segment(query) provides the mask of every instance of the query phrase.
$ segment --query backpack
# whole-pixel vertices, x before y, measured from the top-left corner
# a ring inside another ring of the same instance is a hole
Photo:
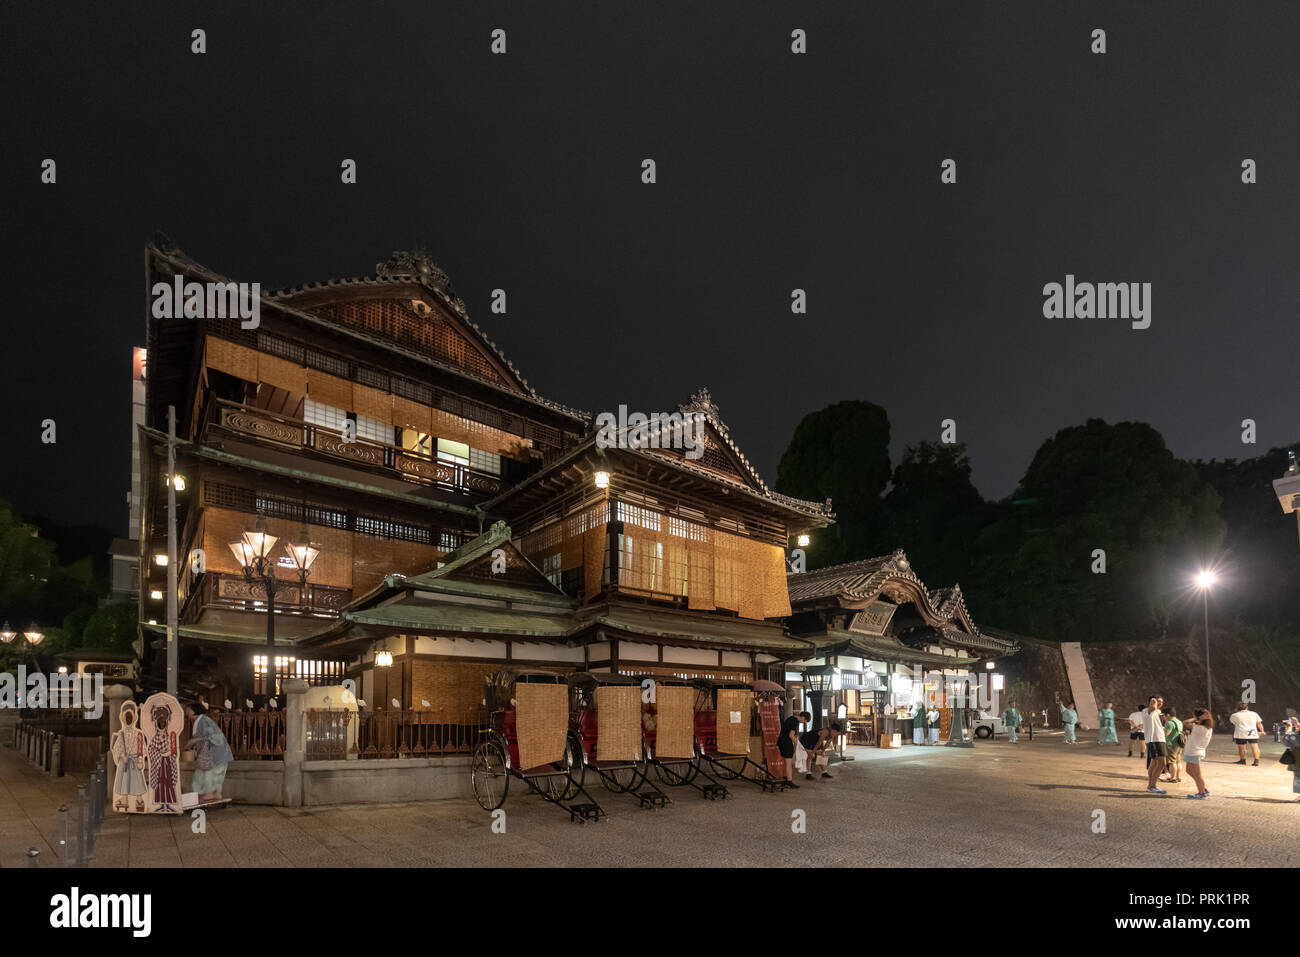
[[[1175,731],[1167,740],[1167,744],[1171,747],[1180,747],[1184,744],[1183,726],[1180,720],[1176,718],[1169,719],[1175,725]]]

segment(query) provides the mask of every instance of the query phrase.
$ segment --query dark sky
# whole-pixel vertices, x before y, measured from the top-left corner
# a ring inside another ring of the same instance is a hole
[[[1089,416],[1150,421],[1181,457],[1241,457],[1294,438],[1300,203],[1300,8],[1293,3],[925,3],[619,2],[115,3],[81,3],[6,3],[0,23],[5,243],[3,495],[23,511],[125,529],[129,460],[129,348],[144,338],[143,247],[158,227],[211,268],[267,288],[368,273],[394,249],[424,246],[442,263],[475,318],[543,395],[590,410],[671,408],[701,383],[710,386],[734,437],[768,478],[800,417],[839,399],[867,398],[888,408],[897,452],[955,418],[986,497],[1010,493],[1042,439]],[[1042,286],[1069,273],[1082,280],[1153,283],[1153,326],[1144,332],[1117,321],[1044,319]],[[1259,421],[1258,449],[1240,445],[1240,420]],[[508,290],[509,316],[487,311],[491,288]],[[790,290],[808,290],[808,316],[790,314]],[[58,445],[41,446],[39,421],[57,419]],[[508,54],[489,54],[489,32],[507,30]],[[938,182],[943,158],[958,160],[958,184]],[[790,31],[807,30],[809,54],[790,54]],[[342,159],[358,161],[358,185],[339,183]],[[57,185],[38,182],[43,158],[57,159]],[[1258,161],[1258,185],[1240,183],[1244,157]],[[643,158],[657,160],[659,183],[640,183]],[[207,54],[190,53],[192,28],[207,30]],[[1090,31],[1106,29],[1108,53],[1090,53]]]

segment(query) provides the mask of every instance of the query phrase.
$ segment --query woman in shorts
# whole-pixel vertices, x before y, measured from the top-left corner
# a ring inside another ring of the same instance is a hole
[[[1195,717],[1189,720],[1185,726],[1189,730],[1185,737],[1183,760],[1189,773],[1197,787],[1197,793],[1187,795],[1189,799],[1206,799],[1209,794],[1202,772],[1201,763],[1206,754],[1208,746],[1213,734],[1213,721],[1208,710],[1202,708],[1195,711]]]

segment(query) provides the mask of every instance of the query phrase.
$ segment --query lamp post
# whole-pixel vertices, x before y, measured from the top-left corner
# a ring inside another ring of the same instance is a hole
[[[38,630],[36,624],[32,623],[27,630],[21,633],[25,641],[26,648],[32,659],[33,664],[39,671],[39,663],[35,654],[35,649],[43,640],[44,634]],[[19,633],[14,631],[6,620],[0,630],[0,641],[6,644],[12,643]]]
[[[1211,669],[1210,662],[1210,640],[1208,618],[1208,595],[1210,588],[1217,582],[1217,577],[1213,571],[1206,570],[1199,573],[1196,577],[1196,584],[1202,590],[1203,602],[1205,646],[1206,684],[1207,695],[1206,700],[1206,706],[1213,718]]]
[[[259,517],[252,528],[245,531],[240,541],[228,545],[240,563],[246,583],[263,585],[267,599],[267,613],[266,696],[268,700],[276,693],[275,626],[275,597],[279,584],[275,574],[276,561],[273,557],[273,550],[278,538],[269,534],[264,516]],[[286,543],[286,548],[300,583],[305,588],[310,568],[321,550],[310,544],[305,526],[299,537],[299,543]]]
[[[821,726],[822,700],[825,693],[832,690],[834,676],[837,670],[829,664],[806,669],[802,673],[802,678],[805,688],[812,703],[813,723],[809,730],[819,730]]]

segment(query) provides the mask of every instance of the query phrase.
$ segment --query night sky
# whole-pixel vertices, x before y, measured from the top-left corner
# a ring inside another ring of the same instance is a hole
[[[425,246],[448,273],[474,318],[544,396],[591,411],[672,409],[699,385],[709,385],[735,440],[769,480],[800,417],[839,399],[869,399],[888,409],[896,447],[937,436],[949,416],[970,450],[976,485],[989,498],[1009,494],[1044,438],[1089,417],[1148,420],[1180,457],[1245,457],[1295,438],[1297,301],[1300,297],[1300,7],[1293,3],[936,3],[608,2],[116,3],[85,3],[7,2],[0,12],[6,297],[0,494],[23,512],[125,529],[129,480],[130,348],[144,337],[143,248],[158,228],[211,269],[268,288],[369,273],[394,250]],[[1140,332],[1119,320],[1044,319],[1042,287],[1069,274],[1088,281],[1153,283],[1152,327]],[[1259,446],[1242,446],[1239,422],[1257,419]],[[40,420],[57,419],[58,445],[40,444]],[[508,316],[489,313],[492,288],[507,290]],[[791,289],[807,290],[808,315],[791,315]],[[940,184],[941,161],[957,159],[957,185]],[[358,184],[340,183],[342,159],[358,161]],[[490,54],[490,31],[507,30],[507,54]],[[807,30],[808,54],[790,53],[792,29]],[[207,54],[189,52],[194,27],[207,30]],[[57,160],[57,185],[39,182],[44,158]],[[1258,162],[1258,184],[1241,183],[1242,159]],[[1106,29],[1107,54],[1090,53],[1092,29]],[[658,184],[641,184],[641,161],[657,161]]]

